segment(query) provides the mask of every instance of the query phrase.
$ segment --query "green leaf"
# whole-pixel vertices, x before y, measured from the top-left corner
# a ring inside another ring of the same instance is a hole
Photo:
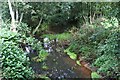
[[[80,67],[81,65],[81,64],[79,60],[77,60],[76,62]]]
[[[91,76],[92,79],[97,78],[101,78],[101,76],[95,72],[93,72],[92,71]]]

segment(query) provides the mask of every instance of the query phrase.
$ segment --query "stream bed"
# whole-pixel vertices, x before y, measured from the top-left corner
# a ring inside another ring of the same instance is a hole
[[[91,79],[90,78],[91,71],[89,70],[85,67],[81,65],[82,66],[77,65],[75,60],[72,60],[71,57],[70,59],[68,55],[64,53],[64,50],[60,51],[56,51],[56,49],[53,49],[52,52],[49,52],[49,55],[45,61],[41,63],[40,62],[36,62],[32,60],[31,61],[30,65],[36,74],[44,74],[48,76],[49,78],[56,79],[56,78],[59,79],[63,79],[67,80],[66,79],[70,80],[68,79],[79,78],[77,79],[81,78],[85,78],[89,79],[87,78]],[[35,53],[33,53],[28,55],[30,56],[28,57],[32,58],[38,55]],[[46,70],[41,68],[43,66],[41,65],[45,65],[49,68],[47,69]]]

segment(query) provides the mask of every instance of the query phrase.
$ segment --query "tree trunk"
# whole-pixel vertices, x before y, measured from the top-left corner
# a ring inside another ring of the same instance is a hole
[[[43,18],[41,18],[37,26],[33,32],[33,36],[34,35],[40,26]]]
[[[10,13],[12,19],[11,24],[10,30],[14,32],[17,32],[15,22],[14,11],[12,10],[12,6],[10,0],[8,0],[8,2]]]
[[[19,19],[19,24],[20,24],[23,18],[23,13],[21,13],[20,20]]]
[[[18,20],[19,14],[18,13],[18,9],[16,9],[16,21],[18,24]]]
[[[92,24],[92,13],[91,6],[92,6],[90,1],[90,17],[89,15],[90,24]]]

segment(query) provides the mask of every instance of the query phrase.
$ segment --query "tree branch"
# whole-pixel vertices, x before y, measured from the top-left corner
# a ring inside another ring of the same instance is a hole
[[[40,26],[43,18],[41,18],[38,25],[37,26],[33,32],[33,36],[34,35]]]

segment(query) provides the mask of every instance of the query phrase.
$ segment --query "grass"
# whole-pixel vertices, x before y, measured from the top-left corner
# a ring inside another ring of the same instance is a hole
[[[54,39],[63,40],[67,40],[71,38],[71,34],[69,33],[63,33],[59,34],[45,34],[41,36],[46,37],[50,39],[50,40]]]

